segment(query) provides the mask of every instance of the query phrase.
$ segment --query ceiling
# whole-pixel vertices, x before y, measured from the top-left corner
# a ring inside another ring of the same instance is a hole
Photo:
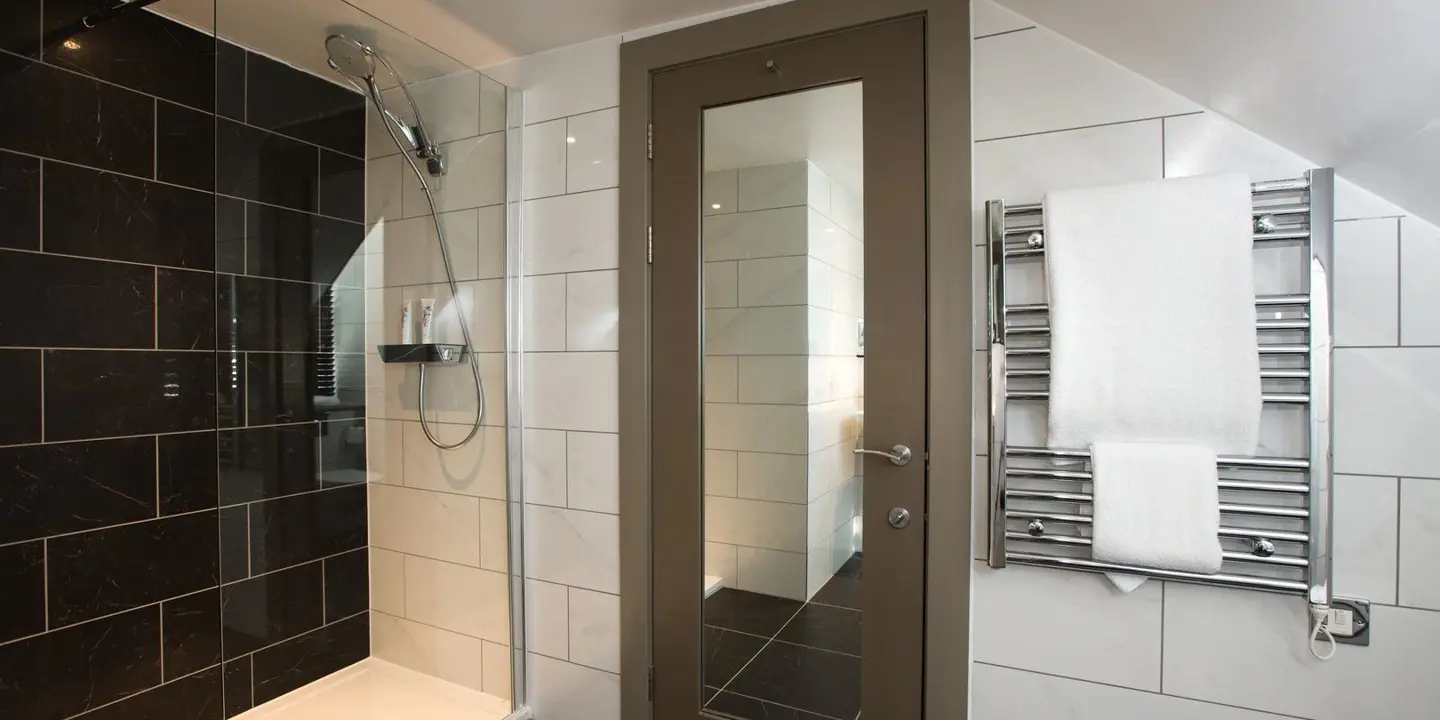
[[[841,186],[856,196],[863,196],[863,150],[862,83],[856,82],[706,110],[704,118],[704,170],[713,171],[808,160]]]
[[[1433,0],[1207,0],[1203,2],[1160,2],[1146,0],[998,0],[1003,5],[1321,165],[1333,166],[1344,177],[1432,221],[1440,220],[1440,56],[1434,41],[1440,34],[1440,3]]]

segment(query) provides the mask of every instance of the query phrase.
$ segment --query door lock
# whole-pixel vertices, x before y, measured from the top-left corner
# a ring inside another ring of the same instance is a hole
[[[900,529],[907,527],[910,521],[910,514],[908,510],[904,508],[893,508],[888,514],[888,520],[890,525],[895,528]]]

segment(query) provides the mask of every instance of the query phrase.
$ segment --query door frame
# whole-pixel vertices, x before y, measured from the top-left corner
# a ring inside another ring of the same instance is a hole
[[[973,293],[969,3],[958,0],[797,0],[621,44],[619,232],[620,376],[620,461],[621,713],[627,720],[651,717],[652,609],[650,358],[651,277],[649,272],[651,83],[654,73],[703,60],[907,16],[924,17],[926,40],[926,209],[929,296],[927,301],[928,367],[947,370],[930,373],[927,395],[928,459],[925,687],[925,716],[949,720],[966,717],[968,703],[972,466],[968,439],[972,437]]]

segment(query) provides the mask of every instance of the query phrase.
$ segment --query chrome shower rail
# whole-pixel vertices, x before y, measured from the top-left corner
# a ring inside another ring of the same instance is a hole
[[[1306,457],[1218,457],[1223,564],[1220,573],[1209,575],[1099,562],[1090,557],[1093,498],[1088,450],[1010,445],[1006,436],[1010,403],[1048,400],[1050,330],[1047,303],[1005,304],[1009,263],[1046,255],[1042,204],[1005,205],[1003,199],[986,202],[986,217],[989,263],[989,464],[990,514],[988,563],[997,569],[1012,563],[1095,572],[1118,572],[1176,581],[1302,595],[1312,604],[1327,605],[1331,602],[1331,302],[1329,276],[1333,254],[1333,169],[1309,170],[1304,178],[1260,182],[1252,184],[1254,241],[1259,249],[1279,244],[1304,246],[1308,268],[1305,292],[1256,297],[1257,325],[1265,406],[1291,406],[1306,414],[1308,433]]]

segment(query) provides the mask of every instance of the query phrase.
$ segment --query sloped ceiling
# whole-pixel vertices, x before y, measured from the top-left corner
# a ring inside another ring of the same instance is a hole
[[[1433,222],[1440,219],[1440,50],[1440,3],[1435,0],[1208,0],[1201,2],[1132,0],[998,0],[1003,6],[1035,21],[1317,163],[1333,166],[1350,180]]]

